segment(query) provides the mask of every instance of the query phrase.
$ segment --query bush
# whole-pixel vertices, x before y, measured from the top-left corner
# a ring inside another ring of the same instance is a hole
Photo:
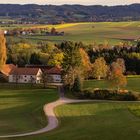
[[[80,76],[77,76],[74,82],[74,84],[72,88],[72,91],[76,92],[80,92],[82,89],[82,80]]]
[[[116,90],[93,90],[89,89],[91,90],[85,90],[82,92],[76,95],[78,95],[77,97],[81,99],[90,99],[105,100],[111,100],[126,101],[135,101],[139,99],[139,95],[137,94],[135,94],[129,91],[128,93],[128,91],[126,92],[127,91],[122,92],[122,91],[120,92]]]

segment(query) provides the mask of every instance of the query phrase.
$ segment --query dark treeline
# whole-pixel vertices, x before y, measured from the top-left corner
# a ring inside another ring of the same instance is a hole
[[[118,58],[120,58],[124,59],[126,68],[126,74],[140,74],[140,43],[138,43],[137,46],[127,46],[123,47],[117,46],[113,47],[113,48],[93,49],[92,48],[88,50],[88,54],[90,58],[91,62],[93,62],[99,57],[104,57],[107,63],[110,64]]]
[[[15,21],[23,22],[50,23],[73,22],[90,21],[122,21],[139,20],[140,18],[140,4],[136,4],[120,6],[106,6],[96,5],[92,6],[74,5],[63,5],[59,6],[51,5],[37,5],[33,4],[25,5],[12,4],[14,5],[6,4],[1,4],[0,7],[0,16],[16,19],[19,19]]]
[[[11,63],[15,64],[19,66],[24,66],[27,64],[32,64],[49,65],[53,66],[62,65],[64,56],[65,54],[64,48],[68,48],[69,47],[69,42],[58,44],[54,44],[46,42],[39,42],[35,45],[33,45],[23,40],[19,42],[15,42],[11,39],[7,40],[7,63]],[[88,56],[85,57],[86,68],[87,70],[90,65],[89,63],[93,64],[97,58],[102,57],[104,58],[108,65],[109,65],[113,62],[118,58],[120,58],[124,59],[126,68],[126,74],[140,74],[140,43],[134,46],[135,45],[130,45],[126,43],[120,46],[116,46],[112,47],[107,44],[94,46],[96,45],[88,45],[88,46],[80,42],[81,43],[75,43],[78,47],[84,49],[80,51],[80,53],[85,55],[86,52]],[[89,57],[90,62],[86,62],[88,61],[87,57]],[[74,44],[71,41],[70,45],[71,43]]]

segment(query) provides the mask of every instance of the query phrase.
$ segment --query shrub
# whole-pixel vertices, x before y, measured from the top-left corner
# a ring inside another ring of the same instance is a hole
[[[74,84],[72,88],[73,91],[76,92],[80,92],[82,89],[82,83],[83,85],[82,80],[80,76],[77,76],[74,82]]]
[[[124,92],[122,91],[120,92],[116,90],[93,90],[89,89],[91,90],[84,90],[84,91],[80,93],[78,97],[81,99],[90,99],[105,100],[112,100],[127,101],[135,101],[139,99],[139,95],[133,93],[129,91],[129,92],[124,91]]]

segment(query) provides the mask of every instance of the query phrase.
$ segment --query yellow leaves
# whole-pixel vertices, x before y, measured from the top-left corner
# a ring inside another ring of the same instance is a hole
[[[97,58],[94,63],[93,66],[93,75],[95,78],[99,78],[99,80],[102,76],[103,78],[107,76],[108,68],[108,67],[104,58],[102,57],[98,58]]]
[[[56,66],[60,66],[61,65],[63,61],[64,55],[61,51],[60,53],[56,53],[52,54],[51,58],[49,60],[48,64],[51,65]]]
[[[31,45],[26,43],[19,43],[18,45],[20,49],[27,49],[31,48]]]
[[[6,44],[5,46],[6,41],[4,35],[0,35],[0,67],[6,63],[7,56],[6,51]]]
[[[83,48],[80,48],[80,52],[82,59],[82,63],[84,67],[85,68],[87,69],[85,70],[89,70],[87,71],[91,70],[91,65],[88,54],[87,54]]]

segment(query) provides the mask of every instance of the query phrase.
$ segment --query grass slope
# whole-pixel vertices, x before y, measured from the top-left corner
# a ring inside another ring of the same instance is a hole
[[[36,90],[27,89],[25,90],[0,90],[0,135],[22,133],[40,129],[40,128],[44,127],[47,123],[46,117],[44,114],[43,109],[43,105],[49,102],[51,102],[57,99],[58,97],[57,92],[55,89],[51,89],[43,90],[44,89]]]
[[[139,38],[140,37],[139,32],[140,34],[140,22],[138,21],[134,22],[109,22],[87,23],[89,22],[81,23],[75,23],[56,25],[50,25],[44,26],[40,25],[36,25],[36,27],[48,27],[50,30],[53,26],[54,27],[59,31],[64,31],[66,35],[62,36],[23,36],[23,38],[35,43],[35,42],[43,40],[45,41],[60,42],[64,40],[79,41],[81,41],[88,44],[88,43],[92,43],[95,42],[98,44],[104,43],[107,41],[112,45],[117,44],[123,41],[132,41]],[[16,38],[17,40],[20,38]]]
[[[140,104],[138,103],[112,103],[104,102],[100,103],[94,102],[96,103],[89,103],[73,104],[60,106],[55,110],[60,122],[60,127],[55,130],[46,134],[21,138],[12,138],[12,140],[29,140],[27,139],[34,140],[86,140],[117,140],[125,140],[123,139],[132,140],[139,140],[140,134],[139,136],[140,124],[140,119],[138,115],[138,111],[140,114]],[[137,109],[137,114],[136,112]]]
[[[85,81],[84,84],[84,88],[101,88],[105,89],[108,88],[112,88],[111,84],[104,80],[99,81],[95,80],[88,80],[90,81]],[[126,87],[126,89],[138,92],[140,92],[140,84],[139,86],[140,81],[140,77],[128,77],[127,80],[128,78],[128,83]]]

